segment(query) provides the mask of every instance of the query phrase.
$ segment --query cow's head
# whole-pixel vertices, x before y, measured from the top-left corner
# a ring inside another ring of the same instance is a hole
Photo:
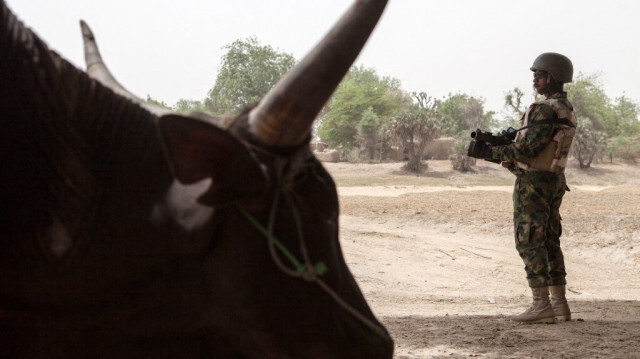
[[[0,217],[0,344],[4,354],[14,357],[172,357],[269,358],[391,358],[393,349],[392,339],[372,313],[346,265],[338,241],[338,201],[334,182],[308,149],[311,124],[357,56],[385,7],[386,0],[358,0],[319,45],[255,106],[232,119],[214,119],[204,115],[181,116],[153,106],[132,95],[113,78],[102,61],[90,30],[83,24],[88,72],[82,72],[53,52],[35,34],[21,24],[0,0],[0,181],[0,201],[5,208]]]
[[[183,186],[206,183],[197,200],[202,204],[214,208],[215,236],[206,263],[208,285],[213,292],[225,293],[211,298],[214,310],[224,313],[209,313],[210,324],[218,335],[218,344],[232,349],[224,355],[289,357],[374,358],[390,357],[393,350],[391,338],[369,309],[343,258],[338,239],[338,203],[334,182],[309,150],[308,144],[312,122],[352,64],[378,20],[386,4],[384,0],[358,0],[313,51],[292,69],[259,103],[232,119],[214,119],[202,114],[187,116],[172,114],[145,103],[122,87],[111,75],[102,61],[90,30],[83,24],[88,73],[118,93],[138,102],[158,115],[159,133],[175,177]]]

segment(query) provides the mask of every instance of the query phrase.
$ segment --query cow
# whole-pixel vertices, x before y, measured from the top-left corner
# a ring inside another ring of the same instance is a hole
[[[338,237],[339,204],[334,181],[309,149],[311,124],[354,61],[385,8],[386,0],[356,0],[331,30],[265,97],[233,118],[216,119],[203,114],[181,115],[147,104],[124,89],[105,68],[88,27],[83,26],[89,70],[79,70],[50,49],[0,1],[0,234],[0,356],[15,358],[172,358],[179,357],[236,358],[392,358],[393,340],[371,311],[344,260]]]

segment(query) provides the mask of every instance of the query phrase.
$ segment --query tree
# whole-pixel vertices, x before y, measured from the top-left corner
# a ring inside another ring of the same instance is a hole
[[[371,106],[363,112],[360,120],[357,126],[358,133],[357,136],[357,141],[360,145],[367,153],[370,160],[374,159],[379,148],[379,142],[381,138],[380,123],[380,117],[375,112]]]
[[[469,172],[473,171],[473,167],[476,163],[476,158],[471,157],[467,155],[468,148],[470,142],[468,138],[457,138],[453,145],[452,152],[449,158],[453,169],[460,172]]]
[[[613,107],[613,113],[615,120],[615,133],[609,133],[613,136],[636,136],[640,135],[640,122],[639,118],[640,114],[640,104],[637,102],[630,99],[623,95],[615,99],[615,104]]]
[[[525,103],[523,99],[525,95],[524,91],[517,87],[513,88],[515,89],[510,90],[505,93],[504,102],[504,108],[507,112],[505,113],[506,121],[506,127],[511,126],[511,127],[520,128],[520,122],[527,110],[529,103]]]
[[[610,158],[608,158],[612,161],[614,155],[619,158],[625,161],[636,163],[636,159],[640,157],[640,137],[621,137],[623,136],[611,139],[608,143],[608,146]]]
[[[573,83],[566,84],[565,89],[568,93],[569,100],[574,107],[574,112],[578,119],[578,125],[571,151],[572,155],[578,160],[580,168],[589,168],[594,159],[600,154],[601,156],[605,149],[609,131],[615,132],[615,126],[614,113],[609,99],[606,95],[599,80],[599,75],[595,74],[589,75],[585,75],[581,73],[576,78]]]
[[[422,172],[427,166],[422,162],[428,143],[439,135],[441,131],[442,118],[438,111],[439,102],[433,98],[428,96],[424,92],[418,93],[413,92],[412,96],[415,102],[405,103],[405,106],[394,116],[389,124],[396,136],[397,142],[402,149],[406,149],[407,154],[409,158],[407,163],[404,168],[410,172],[417,173]]]
[[[388,77],[380,77],[373,68],[367,68],[360,66],[351,68],[339,86],[321,114],[321,122],[316,133],[322,140],[334,147],[341,147],[345,149],[352,149],[358,145],[358,125],[362,121],[364,112],[369,109],[378,116],[381,123],[386,122],[399,107],[399,98],[401,97],[400,82],[396,79]]]
[[[146,102],[162,107],[169,109],[170,108],[164,101],[153,99],[148,93],[147,95]]]
[[[467,150],[470,140],[470,132],[478,128],[487,130],[495,126],[494,111],[484,112],[484,100],[465,94],[458,94],[451,94],[439,104],[438,111],[446,125],[445,133],[457,139],[456,140],[449,158],[454,169],[463,172],[470,171],[472,166],[476,163],[475,159],[471,158],[467,156]]]
[[[587,121],[583,121],[584,123],[578,126],[571,148],[571,154],[578,160],[580,168],[589,168],[592,162],[596,157],[597,154],[602,154],[606,147],[606,134],[602,131],[595,130],[591,123],[592,123],[588,118]]]
[[[270,46],[262,46],[255,37],[250,37],[245,40],[236,40],[231,44],[225,46],[226,52],[222,57],[222,64],[217,76],[214,87],[210,90],[204,104],[213,114],[220,115],[236,112],[241,109],[260,100],[279,80],[282,76],[294,66],[295,58],[290,54],[276,51]]]
[[[460,93],[458,94],[451,94],[440,103],[438,107],[438,111],[446,125],[445,134],[452,136],[458,136],[463,132],[467,137],[471,130],[478,128],[487,129],[495,125],[494,114],[492,111],[484,112],[484,100],[465,94]]]
[[[209,110],[202,101],[180,98],[173,107],[174,111],[183,114],[187,114],[191,112],[204,112],[208,114]]]
[[[614,134],[616,125],[610,100],[602,87],[598,74],[587,75],[580,73],[574,81],[565,85],[565,89],[568,93],[569,101],[573,104],[576,116],[580,119],[587,118],[600,130],[606,133]]]
[[[619,135],[607,141],[608,152],[612,161],[614,155],[626,161],[635,162],[640,155],[640,123],[639,119],[640,111],[640,105],[636,102],[624,96],[616,98],[613,110],[617,120]]]

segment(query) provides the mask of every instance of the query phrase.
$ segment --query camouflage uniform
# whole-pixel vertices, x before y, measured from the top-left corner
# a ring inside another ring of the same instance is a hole
[[[514,215],[514,228],[516,248],[524,262],[529,286],[535,288],[566,284],[566,274],[563,254],[559,244],[562,231],[561,218],[559,211],[563,196],[568,189],[564,173],[557,173],[539,170],[526,170],[516,166],[516,163],[532,159],[542,152],[552,139],[559,125],[546,123],[534,126],[528,129],[526,136],[518,139],[515,143],[505,146],[496,146],[492,148],[492,158],[501,160],[516,177],[513,195]],[[546,119],[558,119],[557,115],[550,105],[539,103],[535,103],[529,115],[529,124]],[[566,92],[553,94],[549,99],[557,99],[572,111],[572,105],[568,102]]]

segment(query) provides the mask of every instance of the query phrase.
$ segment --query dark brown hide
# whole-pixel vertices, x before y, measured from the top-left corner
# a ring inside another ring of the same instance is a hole
[[[122,97],[59,57],[15,18],[2,0],[0,6],[0,192],[0,340],[0,356],[15,358],[164,358],[187,357],[228,358],[392,358],[393,341],[373,315],[345,263],[338,240],[338,203],[334,182],[305,145],[286,148],[267,146],[252,132],[246,111],[228,127],[174,115],[156,117],[131,99]],[[338,303],[315,283],[287,275],[277,268],[264,235],[246,219],[239,208],[244,208],[265,225],[273,214],[275,236],[300,259],[304,258],[300,245],[305,242],[312,263],[323,261],[330,270],[320,278],[367,321],[360,320]]]

